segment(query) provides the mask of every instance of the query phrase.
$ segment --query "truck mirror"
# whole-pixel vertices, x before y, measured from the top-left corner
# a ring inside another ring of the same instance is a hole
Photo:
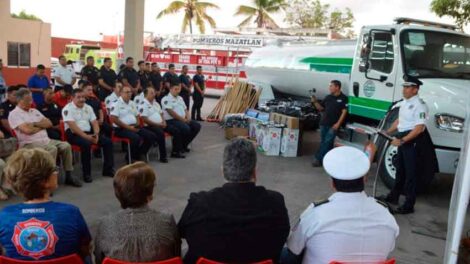
[[[362,61],[361,61],[359,65],[359,71],[361,72],[365,72],[369,69],[369,65],[370,65],[368,61],[366,60]]]
[[[383,75],[381,75],[379,81],[382,82],[386,81],[388,77]]]

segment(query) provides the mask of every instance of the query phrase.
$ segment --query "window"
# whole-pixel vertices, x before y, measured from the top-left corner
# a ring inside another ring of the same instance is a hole
[[[20,66],[29,67],[31,64],[31,56],[30,58],[31,50],[31,44],[27,43],[8,42],[8,62],[7,60],[8,66]]]
[[[466,36],[458,34],[419,30],[408,30],[401,33],[401,37],[404,65],[406,73],[413,76],[417,76],[421,78],[445,78],[470,79],[470,39]]]
[[[379,32],[381,33],[375,33],[371,36],[373,37],[372,42],[371,52],[369,57],[370,65],[370,69],[385,73],[390,73],[393,69],[394,56],[392,36],[390,33],[385,33]]]

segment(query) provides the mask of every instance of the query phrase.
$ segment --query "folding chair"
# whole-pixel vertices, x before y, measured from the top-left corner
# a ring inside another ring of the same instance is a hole
[[[61,119],[59,123],[59,127],[61,136],[61,140],[68,143],[67,138],[65,131],[65,125],[63,120]],[[104,156],[103,151],[100,147],[100,146],[96,144],[92,144],[91,149],[92,154],[95,151],[100,149],[102,153],[102,161]],[[81,153],[82,152],[80,146],[69,143],[71,146],[72,150],[75,154],[75,152]],[[79,156],[78,160],[80,159],[80,155],[77,156]]]
[[[115,130],[114,132],[115,127],[113,127],[113,123],[111,118],[109,118],[109,122],[112,128],[111,137],[111,141],[114,143],[126,143],[128,147],[127,146],[128,158],[128,164],[130,164],[132,163],[131,154],[131,146],[130,139],[122,137],[119,137],[115,135]]]
[[[0,256],[0,264],[82,264],[84,263],[80,257],[76,254],[66,256],[54,259],[48,260],[40,260],[32,261],[18,260],[5,257],[4,256]]]
[[[145,262],[145,264],[183,264],[181,257],[177,257],[170,259],[161,261],[151,262]],[[113,259],[109,258],[105,258],[102,264],[144,264],[144,262],[129,262],[118,260]]]

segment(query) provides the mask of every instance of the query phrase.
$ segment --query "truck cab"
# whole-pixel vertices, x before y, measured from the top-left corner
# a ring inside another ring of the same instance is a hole
[[[462,144],[464,123],[468,105],[470,81],[470,36],[457,31],[454,26],[404,18],[398,18],[395,24],[388,26],[368,26],[362,28],[357,44],[350,79],[349,100],[349,111],[351,115],[364,117],[375,120],[382,120],[394,102],[401,100],[402,96],[402,85],[405,75],[417,77],[423,82],[418,95],[427,105],[429,112],[429,117],[426,125],[436,149],[440,172],[447,173],[455,173]],[[389,177],[394,178],[393,158],[396,153],[396,147],[390,147],[385,152],[384,173]],[[396,115],[392,116],[386,122],[392,122]]]

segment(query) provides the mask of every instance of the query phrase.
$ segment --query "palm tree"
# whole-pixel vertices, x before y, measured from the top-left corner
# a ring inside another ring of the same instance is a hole
[[[270,13],[274,13],[279,11],[283,9],[287,6],[285,0],[252,0],[254,7],[250,6],[242,5],[239,6],[235,14],[236,15],[242,15],[248,17],[240,23],[239,27],[247,26],[251,23],[253,19],[256,24],[258,28],[279,28],[279,27],[274,20],[270,15]]]
[[[174,14],[179,12],[183,10],[185,14],[183,19],[182,30],[183,34],[187,30],[188,26],[191,34],[193,33],[193,19],[195,19],[195,22],[199,29],[200,33],[205,33],[205,23],[208,22],[211,27],[216,27],[216,22],[212,17],[207,14],[206,9],[209,8],[214,8],[218,9],[219,7],[215,4],[207,2],[200,2],[197,0],[176,0],[171,3],[163,10],[157,15],[157,19],[158,19],[165,15]]]

